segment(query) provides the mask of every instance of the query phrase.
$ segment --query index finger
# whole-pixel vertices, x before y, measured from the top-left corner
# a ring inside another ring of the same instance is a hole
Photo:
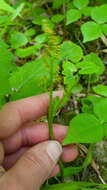
[[[49,95],[45,93],[40,95],[34,96],[16,101],[15,102],[11,102],[5,105],[0,112],[0,138],[1,140],[11,135],[21,127],[23,123],[34,120],[38,119],[42,116],[47,114],[48,110],[49,102]],[[62,91],[58,91],[53,93],[53,97],[60,96],[58,97],[62,98],[63,92]]]

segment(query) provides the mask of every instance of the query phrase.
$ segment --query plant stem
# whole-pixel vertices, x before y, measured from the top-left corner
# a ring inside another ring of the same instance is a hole
[[[54,140],[53,131],[53,59],[52,62],[50,64],[50,91],[49,96],[50,100],[49,109],[49,115],[47,116],[49,116],[48,120],[49,128],[49,135],[51,140]]]
[[[50,65],[50,91],[49,95],[50,101],[49,108],[48,119],[49,131],[49,135],[51,140],[54,140],[53,129],[53,73],[54,75],[53,70],[53,65],[54,61],[52,58]],[[59,163],[61,175],[61,181],[64,182],[64,169],[63,164],[61,158],[60,158],[58,163]]]
[[[89,94],[90,90],[90,85],[91,79],[91,75],[90,73],[88,80],[88,85],[87,90],[87,94]]]
[[[64,181],[64,168],[63,163],[60,157],[58,164],[59,163],[60,168],[61,180],[62,184]]]

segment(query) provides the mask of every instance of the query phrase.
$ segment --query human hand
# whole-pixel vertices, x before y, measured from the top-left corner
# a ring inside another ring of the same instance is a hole
[[[41,95],[35,96],[14,102],[9,103],[3,107],[3,108],[0,112],[0,141],[1,139],[0,148],[0,162],[6,170],[4,174],[0,179],[0,186],[2,190],[38,190],[40,187],[48,177],[56,175],[59,171],[59,167],[57,163],[59,157],[62,153],[62,158],[63,162],[67,162],[71,161],[75,159],[78,153],[76,148],[72,145],[67,146],[63,147],[63,153],[61,146],[57,141],[62,142],[67,133],[67,127],[55,124],[53,129],[54,135],[56,141],[49,141],[49,137],[48,124],[46,123],[38,123],[33,121],[38,119],[42,116],[47,114],[48,110],[49,102],[49,97],[46,93]],[[53,96],[62,96],[60,92],[55,92]]]

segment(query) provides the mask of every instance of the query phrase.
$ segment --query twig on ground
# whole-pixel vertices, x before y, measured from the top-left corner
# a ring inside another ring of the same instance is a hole
[[[100,171],[98,169],[99,167],[97,163],[96,165],[96,161],[95,163],[94,159],[92,159],[91,165],[93,169],[94,169],[98,176],[98,177],[102,183],[103,184],[107,185],[106,184],[106,183],[101,176]],[[88,149],[83,145],[82,144],[78,144],[78,146],[86,155],[88,153]]]

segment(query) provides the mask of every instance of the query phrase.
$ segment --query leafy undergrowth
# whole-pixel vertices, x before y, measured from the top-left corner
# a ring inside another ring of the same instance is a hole
[[[39,0],[35,1],[31,0],[28,1],[24,0],[0,0],[0,83],[0,107],[7,102],[50,91],[64,89],[64,95],[62,100],[56,98],[50,108],[54,110],[50,114],[51,125],[52,121],[51,115],[54,119],[54,122],[60,123],[65,125],[69,125],[69,130],[67,135],[63,142],[63,146],[70,143],[75,143],[79,150],[79,156],[76,161],[63,165],[64,184],[59,184],[61,179],[60,173],[59,175],[47,181],[42,188],[44,189],[79,189],[83,190],[98,189],[107,189],[107,177],[103,178],[103,172],[98,169],[97,164],[93,159],[93,148],[95,144],[103,141],[107,142],[107,67],[107,4],[106,0]],[[107,176],[107,162],[101,166],[104,168],[104,176]]]

